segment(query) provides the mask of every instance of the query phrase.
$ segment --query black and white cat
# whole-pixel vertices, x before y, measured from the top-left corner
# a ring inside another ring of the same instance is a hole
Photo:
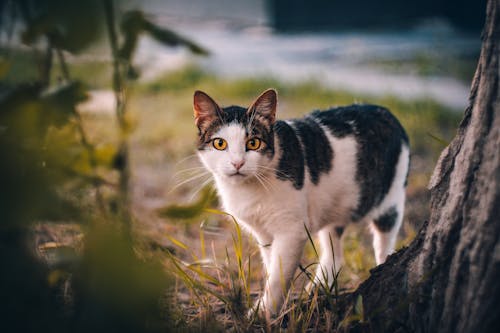
[[[373,232],[373,245],[377,264],[382,263],[393,250],[403,216],[406,181],[409,164],[409,150],[408,137],[397,119],[385,108],[373,105],[355,105],[314,112],[300,119],[276,120],[277,96],[275,90],[269,89],[260,95],[249,108],[234,106],[222,108],[204,92],[196,91],[194,95],[194,108],[195,122],[199,130],[198,154],[203,164],[213,175],[224,209],[235,217],[257,240],[267,274],[265,290],[258,307],[272,314],[279,311],[293,275],[298,265],[308,236],[305,228],[318,235],[321,247],[321,256],[314,281],[330,285],[333,281],[334,267],[338,270],[343,260],[341,239],[345,226],[350,222],[369,221]]]

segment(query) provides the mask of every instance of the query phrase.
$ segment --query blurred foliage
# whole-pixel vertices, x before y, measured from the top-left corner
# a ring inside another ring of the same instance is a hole
[[[160,300],[171,283],[159,262],[139,260],[133,249],[131,241],[114,226],[110,225],[108,220],[101,223],[96,223],[88,230],[85,245],[85,249],[81,264],[75,272],[75,282],[74,287],[76,295],[74,309],[77,331],[84,332],[161,332],[174,331],[172,318],[169,317],[170,309],[160,307]]]
[[[412,73],[419,76],[426,76],[430,77],[441,76],[450,76],[462,81],[468,85],[472,80],[476,67],[479,56],[479,48],[477,53],[445,58],[438,57],[436,51],[427,53],[417,53],[410,56],[397,59],[370,59],[367,64],[373,66],[377,67],[386,72],[399,73]]]
[[[97,219],[95,212],[84,212],[81,207],[70,202],[64,187],[68,182],[75,180],[75,174],[66,172],[65,168],[71,165],[61,143],[52,145],[50,138],[58,127],[68,125],[74,106],[82,98],[77,85],[68,85],[52,91],[42,93],[37,86],[21,86],[3,95],[0,104],[0,122],[2,130],[0,134],[0,221],[0,264],[7,269],[0,279],[0,289],[3,299],[0,308],[3,320],[2,327],[9,331],[66,332],[70,329],[76,332],[156,332],[173,330],[167,325],[170,321],[168,308],[160,307],[160,300],[169,285],[169,279],[159,263],[139,260],[134,252],[132,240],[118,228],[118,221]],[[50,265],[45,265],[35,256],[34,245],[29,239],[29,226],[38,220],[63,221],[68,219],[90,226],[86,234],[84,252],[80,253],[71,247],[55,247],[49,251],[45,246],[45,257]],[[66,304],[62,299],[71,280],[71,304]],[[92,187],[89,182],[79,182],[79,186]]]
[[[17,49],[11,45],[0,46],[0,204],[0,265],[6,269],[0,278],[2,332],[164,332],[179,330],[180,319],[173,318],[174,309],[168,296],[171,280],[162,265],[153,259],[141,260],[132,234],[126,231],[120,212],[127,211],[116,198],[120,193],[116,174],[123,174],[127,162],[123,147],[111,142],[95,142],[89,138],[77,105],[87,99],[89,86],[71,77],[71,71],[77,67],[66,64],[65,53],[80,53],[100,40],[105,26],[114,28],[115,22],[106,21],[111,16],[103,14],[108,9],[115,11],[112,1],[19,0],[0,2],[0,29],[7,34],[20,33],[21,42],[31,47],[31,51]],[[114,42],[124,41],[119,53],[112,53],[114,63],[130,67],[138,37],[143,32],[147,32],[157,40],[169,46],[183,45],[195,53],[208,54],[205,50],[170,30],[157,26],[139,10],[122,14],[122,32]],[[80,223],[80,241],[69,244],[59,243],[50,236],[51,224]],[[97,68],[111,78],[110,62]],[[122,113],[126,141],[131,128]],[[33,226],[41,224],[48,230],[46,236]],[[59,80],[50,80],[56,70],[60,72]],[[114,71],[112,80],[123,73]],[[124,92],[116,90],[117,96]]]
[[[27,25],[21,36],[24,43],[31,45],[43,39],[47,38],[53,47],[63,49],[70,52],[80,52],[96,41],[102,31],[103,25],[102,5],[100,0],[71,1],[59,0],[45,0],[41,1],[31,0],[19,0],[18,7]]]
[[[124,36],[124,41],[119,51],[119,56],[126,61],[131,62],[133,54],[136,48],[139,35],[144,32],[149,34],[154,39],[159,42],[168,46],[186,46],[193,54],[208,55],[209,53],[206,49],[166,28],[160,27],[147,18],[142,11],[132,10],[124,14],[120,24],[121,30]]]
[[[1,228],[11,228],[32,223],[34,218],[41,219],[57,216],[57,208],[69,207],[65,199],[57,194],[57,188],[68,179],[60,170],[63,162],[62,158],[49,158],[49,156],[57,156],[46,143],[45,139],[48,129],[52,126],[62,126],[69,118],[71,109],[79,98],[66,89],[43,93],[38,85],[23,85],[4,92],[0,102],[0,158],[2,162],[0,166],[1,187],[0,200]],[[63,209],[67,215],[69,209]],[[70,106],[67,110],[63,106]],[[57,96],[61,97],[60,101]]]

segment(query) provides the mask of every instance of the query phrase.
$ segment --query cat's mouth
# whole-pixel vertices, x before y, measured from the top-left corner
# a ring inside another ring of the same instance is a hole
[[[237,171],[233,173],[228,175],[230,177],[242,178],[247,176],[247,175],[242,173],[238,171]]]

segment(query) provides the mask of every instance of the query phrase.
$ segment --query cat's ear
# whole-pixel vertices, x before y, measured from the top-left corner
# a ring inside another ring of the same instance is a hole
[[[195,121],[196,126],[201,130],[206,128],[214,121],[219,118],[220,120],[222,111],[215,101],[209,96],[205,93],[201,91],[195,91],[193,101],[193,106]]]
[[[273,89],[268,89],[261,94],[250,107],[247,112],[248,112],[249,117],[255,118],[258,115],[270,124],[273,124],[275,121],[277,105],[277,92]]]

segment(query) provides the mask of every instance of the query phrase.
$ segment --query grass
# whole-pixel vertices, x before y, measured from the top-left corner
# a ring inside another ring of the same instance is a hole
[[[251,281],[261,280],[260,274],[256,275],[259,270],[254,268],[255,262],[259,260],[256,251],[245,251],[247,247],[243,239],[241,230],[236,220],[231,216],[218,210],[208,209],[206,213],[227,216],[232,225],[230,229],[232,241],[231,246],[226,248],[223,261],[214,250],[211,255],[199,257],[189,246],[174,238],[169,238],[173,244],[192,259],[188,262],[180,260],[178,255],[173,255],[168,251],[166,256],[173,264],[177,275],[191,296],[189,305],[190,311],[196,314],[205,314],[201,318],[197,315],[193,316],[190,326],[196,326],[202,331],[209,330],[225,331],[230,329],[237,331],[262,330],[274,330],[286,327],[292,331],[303,332],[313,327],[331,329],[340,325],[341,321],[334,313],[339,292],[337,281],[334,289],[321,285],[310,295],[304,293],[304,284],[309,281],[314,265],[309,265],[297,272],[291,292],[286,301],[282,314],[276,318],[268,318],[264,320],[254,315],[249,317],[245,315],[256,300],[256,293],[252,292],[255,287]],[[200,237],[201,247],[201,252],[204,253],[204,237]],[[310,237],[310,246],[315,249],[314,240]],[[314,260],[318,260],[318,252]],[[325,323],[324,318],[329,318]],[[321,326],[316,322],[321,322]]]
[[[451,76],[468,84],[472,80],[477,63],[479,53],[475,54],[457,56],[453,57],[439,57],[428,52],[426,53],[418,53],[406,58],[398,59],[375,59],[370,61],[368,65],[377,67],[387,72],[402,73],[412,73],[421,76]]]

